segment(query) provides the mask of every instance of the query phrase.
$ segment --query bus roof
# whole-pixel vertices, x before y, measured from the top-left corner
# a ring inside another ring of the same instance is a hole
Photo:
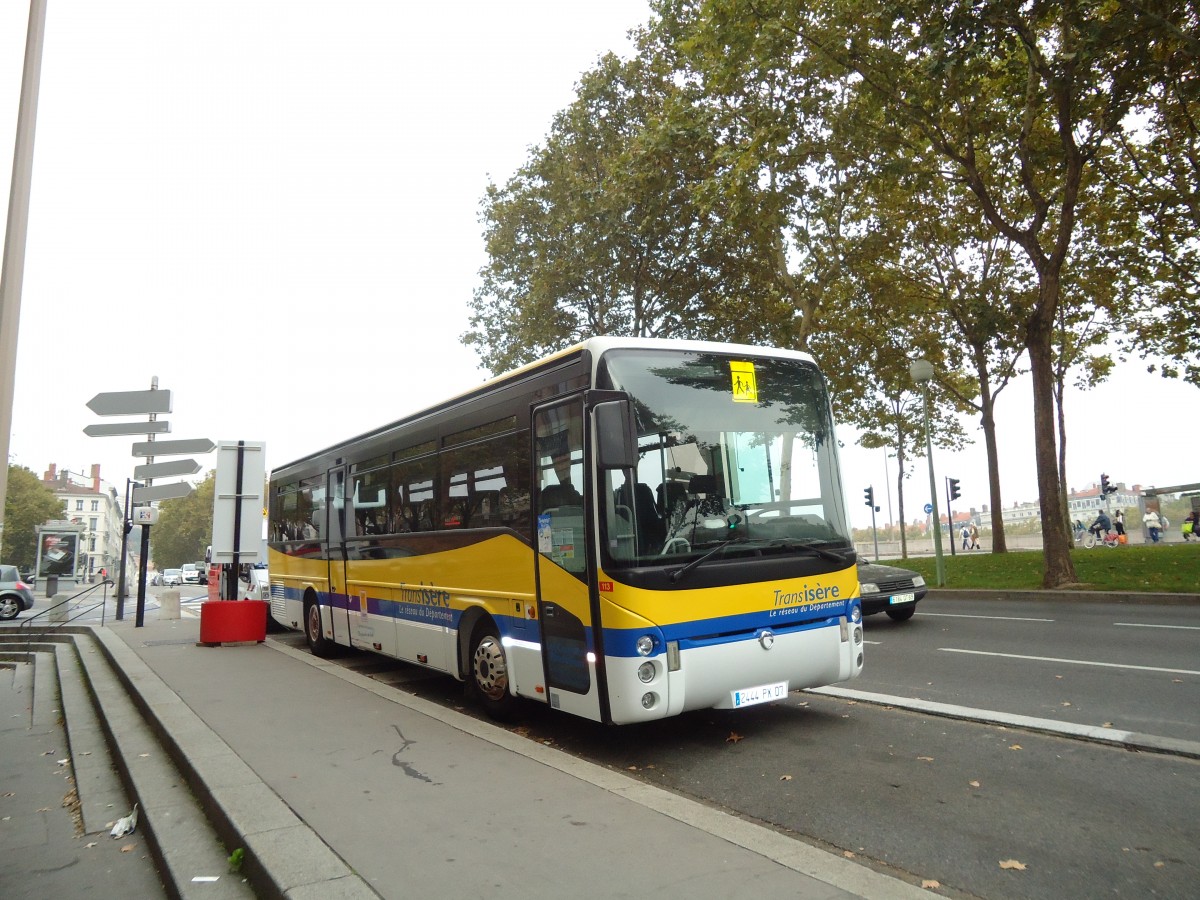
[[[275,473],[314,462],[342,448],[351,446],[472,399],[485,396],[509,384],[557,367],[590,357],[593,362],[612,350],[623,349],[649,349],[781,357],[795,359],[816,364],[809,353],[787,349],[710,341],[610,336],[595,336],[539,359],[486,380],[476,387],[366,432],[337,442],[277,468]]]

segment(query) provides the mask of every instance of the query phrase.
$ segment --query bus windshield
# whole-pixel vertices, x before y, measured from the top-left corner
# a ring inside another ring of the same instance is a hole
[[[606,354],[601,367],[601,384],[630,394],[636,411],[639,463],[636,471],[605,472],[601,503],[606,555],[612,565],[673,565],[711,553],[719,545],[728,545],[729,551],[834,553],[852,549],[845,510],[833,424],[823,378],[810,362],[794,358],[731,356],[711,353],[624,349]]]

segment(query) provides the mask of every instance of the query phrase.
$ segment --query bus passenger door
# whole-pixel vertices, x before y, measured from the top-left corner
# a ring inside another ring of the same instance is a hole
[[[536,578],[543,664],[550,706],[598,721],[602,718],[601,684],[603,673],[599,626],[590,588],[594,578],[587,545],[589,532],[585,496],[589,493],[584,437],[584,409],[581,396],[533,410],[534,518],[536,533]]]
[[[335,638],[339,643],[353,644],[354,620],[358,618],[358,598],[348,596],[345,546],[347,513],[345,468],[339,466],[329,470],[327,497],[327,543],[329,563],[329,590],[330,612]]]

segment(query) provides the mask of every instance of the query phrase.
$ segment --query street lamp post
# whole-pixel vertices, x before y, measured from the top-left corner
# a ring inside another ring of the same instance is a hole
[[[945,584],[945,576],[939,512],[937,498],[936,481],[932,456],[932,448],[928,398],[928,384],[934,374],[934,366],[928,361],[922,358],[914,361],[910,366],[910,377],[922,388],[924,421],[933,527],[937,585],[943,588]]]

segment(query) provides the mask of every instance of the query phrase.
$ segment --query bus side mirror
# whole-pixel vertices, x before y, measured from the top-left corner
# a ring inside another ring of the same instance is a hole
[[[627,399],[599,403],[594,408],[594,418],[598,465],[601,470],[628,469],[637,467],[637,447],[631,403]]]

